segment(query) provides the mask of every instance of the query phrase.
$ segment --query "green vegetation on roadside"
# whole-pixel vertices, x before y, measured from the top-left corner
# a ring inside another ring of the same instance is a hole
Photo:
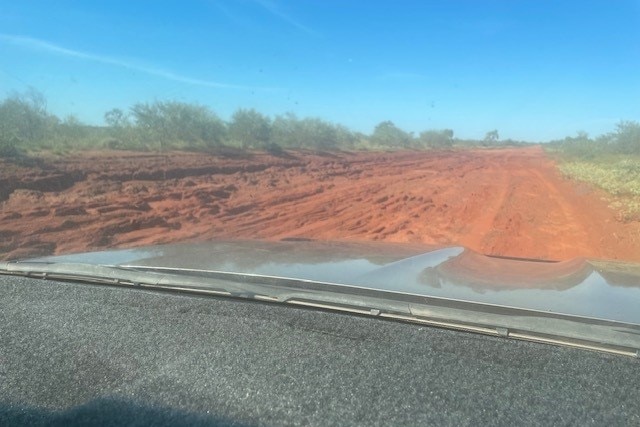
[[[497,131],[488,132],[486,139],[478,141],[456,139],[452,129],[426,130],[417,135],[403,130],[390,121],[384,121],[377,125],[371,135],[353,131],[342,125],[329,122],[319,118],[300,118],[291,112],[271,118],[253,109],[238,109],[227,122],[205,106],[174,101],[157,101],[150,103],[136,103],[127,110],[115,108],[104,113],[104,126],[91,126],[81,123],[74,115],[62,119],[48,112],[45,97],[33,88],[26,92],[13,94],[0,102],[0,157],[12,157],[26,152],[48,150],[61,155],[72,150],[95,149],[144,150],[180,150],[203,151],[224,147],[265,150],[276,154],[285,149],[300,148],[319,150],[363,150],[432,149],[456,147],[522,145],[526,143],[511,140],[499,141]]]
[[[629,121],[622,121],[616,127],[615,131],[592,139],[586,133],[581,132],[575,137],[568,137],[562,140],[552,142],[547,146],[547,150],[555,155],[559,162],[559,169],[566,177],[592,184],[608,192],[612,196],[610,204],[620,212],[623,220],[640,220],[640,123]]]

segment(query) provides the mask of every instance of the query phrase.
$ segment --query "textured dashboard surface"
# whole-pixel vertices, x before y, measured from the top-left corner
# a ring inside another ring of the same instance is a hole
[[[572,349],[516,341],[355,316],[250,302],[0,276],[0,425],[33,424],[61,425],[95,423],[107,424],[224,425],[413,425],[429,423],[464,425],[561,424],[640,425],[640,360]]]

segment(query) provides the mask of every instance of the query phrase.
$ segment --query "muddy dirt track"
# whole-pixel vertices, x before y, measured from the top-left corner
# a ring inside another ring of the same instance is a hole
[[[0,259],[118,247],[131,247],[149,244],[229,238],[352,240],[367,241],[420,242],[431,245],[462,245],[486,254],[560,260],[579,256],[640,261],[640,222],[623,223],[603,199],[602,193],[584,185],[562,179],[553,162],[540,147],[510,149],[427,152],[364,153],[326,153],[292,152],[282,158],[262,153],[205,155],[190,153],[159,154],[116,152],[86,153],[60,159],[42,160],[31,165],[0,164]]]

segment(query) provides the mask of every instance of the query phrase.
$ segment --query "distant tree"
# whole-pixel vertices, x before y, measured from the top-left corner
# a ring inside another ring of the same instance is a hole
[[[621,153],[628,154],[640,154],[640,123],[633,121],[621,121],[616,126],[616,130],[612,136],[612,140],[616,150]]]
[[[103,140],[103,146],[113,149],[127,146],[131,148],[136,146],[136,142],[140,143],[136,137],[140,135],[139,131],[136,136],[136,131],[132,128],[128,114],[119,108],[115,108],[108,111],[104,114],[104,121],[108,128],[108,137]]]
[[[347,143],[351,142],[351,136],[346,129],[325,121],[319,118],[310,118],[298,119],[296,115],[292,113],[288,113],[282,116],[277,116],[273,122],[272,127],[272,141],[284,147],[304,147],[327,150],[333,149],[338,147],[341,141]]]
[[[566,148],[570,146],[590,143],[594,142],[592,141],[587,133],[583,131],[578,131],[575,136],[568,136],[564,138],[564,139],[560,141]]]
[[[122,128],[130,125],[127,114],[123,110],[116,108],[113,109],[108,111],[104,115],[104,120],[107,125],[113,128]]]
[[[348,149],[354,148],[358,140],[358,136],[348,128],[342,125],[334,125],[335,131],[336,132],[337,146],[341,148]]]
[[[440,133],[442,133],[444,137],[451,141],[453,140],[454,132],[452,129],[445,129]]]
[[[157,142],[161,149],[171,143],[177,144],[185,142],[188,147],[209,146],[217,146],[222,144],[226,136],[226,124],[205,106],[190,104],[174,101],[161,102],[157,101],[151,104],[147,103],[138,103],[131,107],[131,111],[136,127],[149,142]]]
[[[319,118],[305,118],[299,122],[299,126],[298,130],[300,134],[300,138],[303,142],[304,146],[320,149],[333,149],[337,147],[338,143],[338,133],[334,125]]]
[[[453,138],[454,132],[450,129],[445,129],[440,131],[434,130],[429,130],[421,132],[418,138],[418,144],[423,147],[436,148],[447,148],[453,146]]]
[[[271,135],[271,122],[267,117],[253,109],[239,109],[233,115],[228,127],[230,139],[238,143],[244,148],[252,147],[255,148],[266,148],[269,143]]]
[[[2,119],[3,129],[12,133],[19,141],[34,141],[44,138],[47,131],[49,121],[46,109],[46,101],[43,94],[30,87],[25,93],[14,93],[3,102],[0,106],[0,111],[2,115]]]
[[[165,118],[160,110],[159,102],[153,104],[145,103],[135,103],[130,109],[135,125],[137,136],[145,142],[153,144],[157,143],[162,150],[169,139],[169,134],[167,129],[168,125]]]
[[[489,144],[493,144],[499,141],[499,134],[497,130],[493,130],[486,133],[484,138],[484,142]]]
[[[39,143],[50,137],[58,121],[55,117],[48,114],[46,108],[46,100],[43,94],[30,87],[25,93],[13,93],[0,104],[0,156],[14,155],[19,151],[19,147],[28,144]]]
[[[412,141],[411,134],[408,133],[399,128],[391,121],[383,121],[376,126],[371,137],[371,142],[378,146],[389,147],[397,147],[405,148],[410,146]]]
[[[80,120],[74,115],[68,115],[57,127],[57,132],[58,136],[62,138],[64,143],[68,144],[80,141],[88,136],[88,132],[86,126],[82,124]]]
[[[587,132],[583,131],[578,131],[575,138],[580,141],[588,141],[590,140],[589,135]]]
[[[272,123],[271,130],[271,140],[272,142],[284,147],[300,147],[303,143],[301,132],[299,131],[300,121],[295,114],[291,112],[288,112],[283,115],[276,116]]]

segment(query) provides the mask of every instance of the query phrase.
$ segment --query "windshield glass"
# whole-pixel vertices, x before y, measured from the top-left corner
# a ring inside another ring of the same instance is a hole
[[[369,2],[262,0],[201,0],[186,2],[4,2],[0,16],[0,257],[5,260],[167,243],[203,242],[217,239],[314,240],[410,243],[428,248],[465,247],[480,254],[557,261],[579,258],[640,262],[640,6],[639,2],[440,1]]]

